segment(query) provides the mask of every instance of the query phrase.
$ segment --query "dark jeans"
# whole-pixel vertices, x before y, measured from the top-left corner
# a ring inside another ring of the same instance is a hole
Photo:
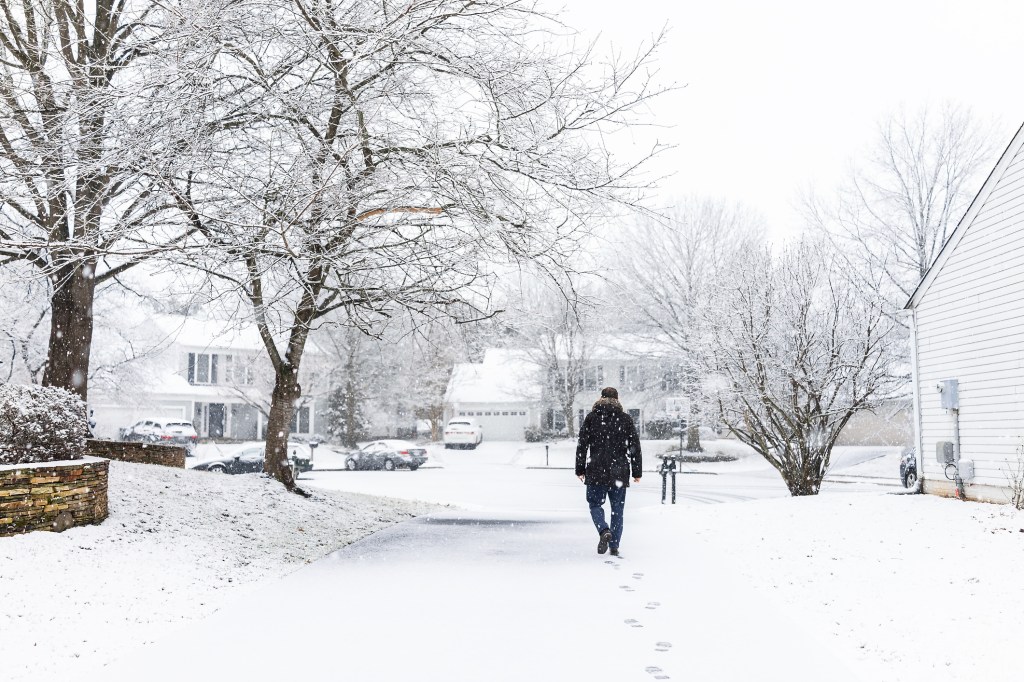
[[[605,521],[605,514],[603,506],[606,495],[609,499],[611,510],[611,521],[610,528],[612,535],[610,546],[618,549],[623,530],[623,513],[627,487],[623,486],[586,485],[586,497],[594,524],[599,534],[610,527]]]

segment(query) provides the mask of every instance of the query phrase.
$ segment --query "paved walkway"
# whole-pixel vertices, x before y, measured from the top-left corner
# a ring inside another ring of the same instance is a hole
[[[436,682],[706,680],[710,682],[826,679],[832,682],[855,679],[814,635],[786,618],[783,607],[766,601],[735,579],[696,538],[664,536],[672,516],[686,509],[654,507],[634,510],[628,517],[621,560],[595,555],[596,537],[585,512],[505,513],[449,512],[408,522],[352,545],[255,592],[210,617],[99,672],[96,680],[350,680],[360,682]]]

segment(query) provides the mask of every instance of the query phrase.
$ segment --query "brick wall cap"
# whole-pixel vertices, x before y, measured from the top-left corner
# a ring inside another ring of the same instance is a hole
[[[94,464],[110,461],[106,459],[87,455],[82,457],[81,459],[20,464],[0,465],[0,471],[23,470],[45,469],[52,468],[76,468],[81,467],[85,464]]]

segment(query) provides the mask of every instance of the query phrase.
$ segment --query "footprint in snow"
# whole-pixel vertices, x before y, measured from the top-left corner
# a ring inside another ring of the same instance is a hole
[[[620,588],[627,592],[629,592],[636,591],[633,588],[628,585],[620,585]]]
[[[650,674],[656,679],[670,679],[668,675],[663,674],[663,671],[659,667],[655,666],[649,666],[645,668],[646,672]]]
[[[661,652],[665,652],[669,650],[672,646],[670,642],[661,641],[656,643],[656,647],[655,651]]]
[[[625,619],[624,623],[630,626],[636,628],[640,628],[644,626],[635,619]]]
[[[639,572],[638,573],[634,573],[632,577],[637,580],[642,579],[642,578],[644,574]]]
[[[644,607],[647,609],[651,610],[655,609],[660,606],[660,602],[652,601],[653,602],[648,602],[648,604]]]

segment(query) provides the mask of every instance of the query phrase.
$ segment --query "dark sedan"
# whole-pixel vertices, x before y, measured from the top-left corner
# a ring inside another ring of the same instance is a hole
[[[253,446],[238,451],[230,455],[221,458],[203,461],[191,467],[196,470],[204,470],[216,473],[238,474],[263,472],[264,446]],[[307,445],[292,445],[288,447],[291,452],[290,458],[296,480],[300,474],[312,470],[312,455]]]
[[[384,469],[390,471],[400,467],[414,471],[427,461],[427,450],[408,441],[394,440],[382,440],[372,442],[353,452],[346,458],[345,467],[349,470],[369,469],[376,470]]]

